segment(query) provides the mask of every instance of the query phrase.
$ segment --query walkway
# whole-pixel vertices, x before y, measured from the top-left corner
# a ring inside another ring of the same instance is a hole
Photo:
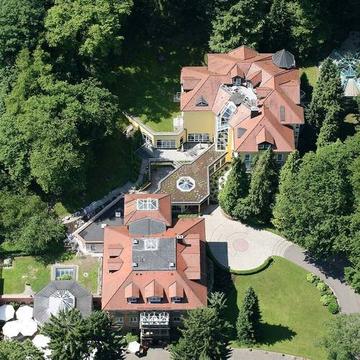
[[[260,350],[238,349],[233,349],[232,355],[229,360],[305,360],[305,358],[296,356],[281,354],[283,353],[277,353]],[[168,352],[162,349],[150,349],[147,355],[144,359],[151,360],[171,360],[170,356]],[[130,354],[126,356],[126,360],[135,360],[140,359],[134,355]]]
[[[204,216],[206,220],[206,238],[212,252],[218,261],[225,266],[235,270],[247,270],[255,268],[262,264],[265,260],[274,255],[283,256],[285,252],[292,244],[292,243],[273,233],[263,230],[258,230],[236,221],[231,220],[224,216],[220,207],[216,207],[210,214]]]
[[[204,215],[206,222],[206,233],[207,239],[210,249],[215,257],[223,266],[228,267],[234,270],[246,270],[254,268],[260,265],[270,256],[281,256],[297,264],[308,271],[316,274],[330,286],[336,295],[340,304],[343,313],[349,313],[360,312],[360,295],[355,293],[354,290],[345,283],[343,277],[343,266],[340,266],[338,261],[323,263],[316,262],[307,256],[305,251],[298,246],[273,233],[263,230],[258,230],[245,225],[239,222],[231,220],[224,216],[219,206],[211,211],[208,215]]]

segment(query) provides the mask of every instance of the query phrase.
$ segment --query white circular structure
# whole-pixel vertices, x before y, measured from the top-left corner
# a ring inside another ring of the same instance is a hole
[[[14,320],[6,322],[2,329],[2,330],[4,337],[9,338],[13,338],[19,335],[20,331],[20,321],[18,320]]]
[[[69,310],[75,307],[75,298],[71,293],[70,291],[66,290],[58,290],[52,294],[49,298],[49,312],[54,315],[57,315],[60,311],[65,310]]]
[[[192,178],[188,176],[183,176],[178,179],[176,185],[179,190],[184,192],[188,192],[192,191],[195,187],[195,180]]]
[[[24,306],[20,306],[18,310],[16,312],[16,318],[19,320],[32,319],[33,315],[33,308],[27,305],[22,305]]]

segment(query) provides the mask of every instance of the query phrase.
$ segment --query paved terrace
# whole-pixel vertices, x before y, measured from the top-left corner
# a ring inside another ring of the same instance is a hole
[[[209,176],[209,167],[222,157],[224,156],[225,152],[216,151],[213,144],[209,149],[189,164],[184,164],[178,168],[160,182],[158,192],[171,194],[171,201],[176,204],[182,203],[187,204],[199,204],[205,200],[210,193]],[[188,192],[183,192],[177,188],[177,180],[183,176],[192,177],[195,181],[195,188]]]

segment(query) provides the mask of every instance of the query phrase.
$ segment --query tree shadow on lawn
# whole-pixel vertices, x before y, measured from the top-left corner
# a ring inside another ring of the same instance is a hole
[[[259,326],[259,337],[258,344],[268,345],[272,345],[278,342],[281,342],[287,340],[292,340],[297,333],[288,327],[280,324],[261,323]]]

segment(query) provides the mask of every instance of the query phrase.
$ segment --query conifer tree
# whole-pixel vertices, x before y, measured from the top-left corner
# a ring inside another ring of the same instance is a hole
[[[204,359],[221,360],[229,358],[229,350],[228,348],[231,325],[220,317],[216,308],[207,307],[209,308],[200,308],[188,311],[187,315],[184,319],[183,326],[180,330],[181,336],[177,344],[171,346],[170,350],[171,356],[173,360],[183,360]]]
[[[259,326],[261,319],[261,315],[258,298],[253,288],[249,287],[246,292],[244,299],[243,305],[244,311],[248,314],[249,320],[254,330],[256,337],[256,333],[259,327]]]
[[[321,147],[326,145],[337,140],[339,136],[340,126],[342,120],[340,107],[337,103],[328,107],[326,115],[324,121],[321,127],[317,141],[317,147]]]
[[[251,174],[251,178],[248,196],[245,200],[238,203],[234,211],[236,217],[246,221],[250,216],[254,216],[259,220],[265,222],[269,221],[271,216],[273,203],[278,181],[278,167],[275,161],[272,150],[270,148],[263,153],[262,153],[256,162]]]
[[[85,355],[89,355],[89,350],[87,342],[87,338],[85,322],[79,310],[74,309],[67,311],[60,311],[56,317],[52,315],[49,321],[43,326],[43,333],[50,338],[49,348],[52,352],[51,356],[52,360],[65,360],[82,359]]]
[[[212,292],[210,295],[208,300],[209,306],[217,310],[220,316],[221,315],[222,315],[227,306],[226,303],[226,298],[224,293],[222,292]]]
[[[244,345],[250,345],[254,343],[255,342],[254,331],[253,327],[250,321],[248,313],[245,310],[243,306],[241,306],[239,310],[238,316],[236,324],[237,336],[237,340],[239,344]]]
[[[273,217],[272,221],[275,227],[281,231],[287,228],[292,224],[294,220],[292,216],[293,202],[297,194],[296,190],[294,186],[296,174],[299,168],[300,162],[300,157],[299,152],[296,150],[290,154],[281,170],[280,174],[279,187],[279,191],[277,195],[273,211]]]
[[[342,111],[342,104],[343,90],[342,88],[339,70],[336,64],[331,59],[327,58],[321,65],[319,77],[315,86],[310,104],[306,112],[307,122],[315,127],[319,131],[324,121],[326,114],[330,109],[331,106],[338,106],[340,114]]]
[[[259,43],[262,39],[266,13],[265,4],[264,0],[241,0],[232,6],[227,10],[220,12],[213,22],[213,29],[209,44],[212,51],[219,52],[226,52],[243,45],[256,48]]]
[[[121,334],[120,330],[113,322],[107,313],[100,311],[94,311],[86,320],[87,336],[89,340],[89,346],[94,352],[95,350],[94,360],[106,360],[110,359],[117,360],[121,360],[125,359],[125,344],[123,336]]]
[[[219,193],[219,203],[221,207],[228,215],[232,216],[235,207],[240,198],[245,197],[247,193],[249,184],[248,183],[248,175],[245,166],[240,157],[234,157],[232,164],[232,167],[223,187]]]

